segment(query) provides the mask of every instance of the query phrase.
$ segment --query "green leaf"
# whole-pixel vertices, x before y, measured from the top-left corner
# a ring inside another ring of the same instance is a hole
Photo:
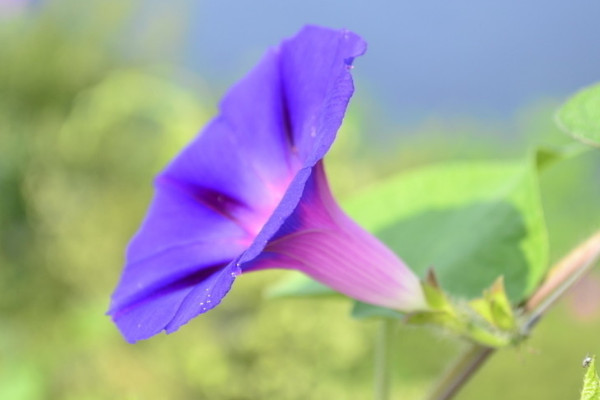
[[[593,356],[589,362],[584,361],[588,366],[584,365],[587,369],[584,376],[583,386],[581,394],[580,400],[600,400],[600,380],[597,374],[595,363],[595,356]]]
[[[561,108],[556,115],[557,123],[561,129],[584,143],[600,147],[600,83],[583,89],[570,98]]]
[[[378,317],[382,317],[398,319],[403,318],[406,314],[394,310],[365,303],[359,301],[355,301],[351,314],[355,318],[362,319],[360,318]]]
[[[577,142],[573,142],[563,146],[556,146],[550,147],[546,146],[540,147],[536,150],[535,154],[537,166],[539,170],[543,170],[557,163],[580,155],[590,150],[592,148]]]
[[[390,247],[416,272],[423,278],[428,268],[434,267],[442,289],[452,295],[469,299],[477,297],[500,276],[504,276],[507,293],[511,302],[518,303],[530,294],[544,275],[547,267],[548,248],[547,235],[540,200],[535,161],[526,162],[461,162],[428,167],[394,177],[373,186],[345,203],[345,209],[362,225],[379,236]]]

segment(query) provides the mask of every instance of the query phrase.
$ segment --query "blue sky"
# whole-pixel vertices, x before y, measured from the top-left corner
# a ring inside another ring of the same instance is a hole
[[[401,1],[265,0],[215,0],[191,2],[184,64],[200,74],[225,86],[242,75],[260,56],[267,46],[276,44],[283,37],[292,35],[305,23],[348,28],[362,35],[369,43],[368,54],[356,62],[355,72],[358,88],[386,107],[386,114],[399,121],[412,120],[428,115],[469,115],[511,118],[516,111],[543,98],[561,99],[583,86],[600,80],[600,2],[589,0],[556,1],[546,0],[487,2],[472,0],[405,2]]]

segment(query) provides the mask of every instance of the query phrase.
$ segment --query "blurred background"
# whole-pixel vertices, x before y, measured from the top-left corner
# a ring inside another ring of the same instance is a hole
[[[523,157],[537,146],[570,143],[570,139],[555,128],[552,115],[561,102],[580,87],[600,80],[597,22],[600,3],[591,0],[488,3],[464,0],[452,2],[332,1],[243,1],[69,0],[40,1],[0,0],[0,399],[369,399],[372,393],[373,345],[377,321],[356,321],[349,316],[350,301],[301,299],[265,300],[262,292],[285,274],[274,270],[243,276],[218,310],[196,319],[173,335],[160,335],[135,345],[126,344],[104,313],[121,270],[125,246],[141,220],[151,196],[151,178],[214,115],[219,97],[257,61],[263,51],[308,23],[351,28],[369,41],[369,53],[357,61],[354,71],[357,90],[341,133],[326,163],[335,193],[342,199],[363,185],[404,170],[443,160]],[[596,270],[545,318],[525,345],[496,354],[457,399],[577,398],[583,372],[579,364],[587,352],[600,354],[600,276]],[[600,156],[591,152],[545,171],[541,181],[554,261],[600,226]],[[398,327],[394,338],[394,398],[419,399],[463,345],[428,330]]]

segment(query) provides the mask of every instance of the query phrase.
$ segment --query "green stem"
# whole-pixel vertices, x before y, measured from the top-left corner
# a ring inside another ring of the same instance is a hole
[[[495,349],[471,343],[467,349],[447,371],[427,398],[429,400],[447,400],[452,398],[495,351]]]
[[[391,361],[390,357],[393,353],[392,349],[393,337],[394,321],[385,317],[380,323],[375,345],[375,400],[388,400],[390,396],[391,370]]]

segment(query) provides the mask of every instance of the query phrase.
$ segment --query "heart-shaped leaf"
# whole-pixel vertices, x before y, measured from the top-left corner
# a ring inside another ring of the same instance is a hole
[[[560,109],[557,114],[556,120],[560,128],[577,139],[583,142],[591,145],[600,147],[600,83],[595,85],[582,89],[568,100]]]
[[[507,293],[512,303],[518,303],[531,293],[545,273],[547,266],[547,235],[538,191],[537,170],[532,161],[523,163],[507,162],[464,162],[428,167],[387,180],[378,184],[346,203],[348,212],[368,229],[375,232],[415,271],[423,277],[428,268],[433,267],[443,289],[453,295],[470,299],[478,296],[500,276],[504,276]]]

